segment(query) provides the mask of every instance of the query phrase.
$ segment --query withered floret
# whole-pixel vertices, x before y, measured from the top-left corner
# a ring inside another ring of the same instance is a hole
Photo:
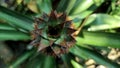
[[[31,42],[31,46],[32,45],[38,48],[38,52],[42,52],[42,53],[54,56],[60,56],[62,54],[67,53],[70,47],[72,47],[72,45],[74,45],[76,41],[75,41],[73,33],[77,30],[73,29],[72,22],[72,21],[67,19],[67,15],[64,13],[60,13],[58,14],[54,11],[53,11],[49,14],[51,15],[43,14],[41,18],[35,18],[34,29],[32,32],[32,37],[33,41]]]

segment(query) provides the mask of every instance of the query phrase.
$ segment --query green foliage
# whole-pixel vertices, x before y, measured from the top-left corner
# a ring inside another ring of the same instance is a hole
[[[9,25],[5,23],[0,23],[0,29],[3,30],[16,30],[16,29]]]
[[[37,5],[40,12],[43,13],[43,12],[46,13],[50,13],[52,9],[51,1],[49,0],[36,0]]]
[[[119,47],[120,43],[119,40],[120,42],[120,34],[118,33],[112,33],[104,32],[100,32],[96,31],[98,32],[87,31],[83,31],[83,37],[77,37],[76,40],[79,41],[77,44],[87,44],[97,46],[109,47],[108,46],[116,48],[120,48],[120,45]],[[97,40],[99,41],[94,41]]]
[[[32,55],[34,55],[32,54],[36,51],[34,49],[30,51],[28,51],[25,53],[20,57],[13,63],[9,65],[9,68],[18,68],[18,66],[22,63]]]
[[[78,56],[78,57],[82,57],[83,59],[88,59],[91,58],[94,59],[97,63],[107,66],[108,68],[116,68],[120,66],[118,64],[116,64],[107,59],[100,54],[90,49],[87,48],[81,47],[80,46],[75,46],[74,48],[71,49],[71,52]],[[79,52],[81,52],[79,53]],[[80,53],[82,53],[80,54]]]
[[[6,40],[30,40],[30,36],[27,34],[19,31],[11,30],[0,30],[0,39],[1,41]]]
[[[33,29],[33,24],[34,22],[31,16],[38,16],[44,13],[48,13],[49,14],[53,9],[53,7],[57,7],[55,8],[54,8],[58,13],[63,12],[67,13],[67,14],[70,20],[71,18],[77,30],[77,28],[81,28],[81,29],[75,39],[76,39],[77,42],[76,43],[69,51],[69,53],[64,55],[60,56],[61,60],[56,60],[56,58],[54,57],[43,55],[38,52],[37,53],[35,48],[35,51],[33,46],[31,49],[26,49],[24,53],[21,54],[11,62],[10,62],[5,65],[8,65],[8,68],[21,68],[22,65],[26,67],[27,68],[54,68],[58,67],[73,68],[83,68],[86,66],[75,60],[76,57],[80,59],[83,59],[84,61],[89,59],[93,59],[97,64],[101,64],[106,66],[109,68],[119,68],[120,66],[119,64],[110,60],[105,56],[101,55],[101,53],[95,51],[94,48],[97,48],[101,50],[103,50],[98,47],[103,47],[106,49],[108,49],[108,47],[113,48],[120,48],[120,35],[119,31],[120,25],[120,4],[119,6],[120,0],[108,0],[110,1],[104,0],[61,0],[57,2],[54,3],[55,0],[39,0],[33,1],[36,4],[29,7],[28,8],[28,4],[33,0],[26,0],[24,1],[20,0],[23,1],[19,4],[24,5],[26,6],[20,8],[25,8],[28,10],[18,11],[16,10],[18,7],[15,2],[14,7],[10,8],[4,6],[0,6],[0,41],[6,41],[10,40],[17,41],[30,41],[31,39],[31,35],[30,37],[31,32]],[[35,12],[30,9],[30,7],[36,6],[38,11],[39,12]],[[60,64],[55,61],[61,61],[64,63]],[[41,43],[46,44],[47,44],[46,41]],[[61,40],[57,41],[55,42],[61,42]],[[21,12],[26,12],[25,14]],[[105,6],[108,6],[106,9]],[[105,4],[108,3],[110,4]]]
[[[26,30],[30,30],[29,31],[33,29],[32,25],[33,21],[33,20],[23,15],[16,12],[10,10],[4,7],[0,6],[0,18],[8,22],[8,23],[13,25],[19,28],[22,28]]]
[[[120,23],[120,18],[118,17],[113,16],[106,14],[91,14],[93,15],[89,16],[88,20],[87,20],[85,25],[87,26],[87,25],[91,26],[87,29],[90,31],[94,31],[103,30],[109,29],[118,28],[120,27],[119,25]]]

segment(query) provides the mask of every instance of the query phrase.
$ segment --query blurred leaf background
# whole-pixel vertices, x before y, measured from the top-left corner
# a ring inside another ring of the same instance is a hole
[[[119,68],[120,66],[120,15],[120,0],[0,0],[0,68]],[[33,26],[34,20],[35,17],[39,17],[43,14],[45,13],[49,14],[53,9],[59,13],[66,12],[69,18],[71,19],[75,26],[75,28],[79,30],[76,39],[76,43],[69,51],[69,53],[63,55],[59,58],[48,56],[36,52],[36,49],[30,47],[29,44],[31,40],[30,32],[33,30]]]

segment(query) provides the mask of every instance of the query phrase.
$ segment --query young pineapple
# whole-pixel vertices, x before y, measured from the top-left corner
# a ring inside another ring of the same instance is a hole
[[[42,53],[54,56],[60,56],[62,54],[67,53],[69,48],[73,45],[75,44],[74,34],[73,33],[77,30],[73,29],[73,26],[72,21],[67,19],[67,15],[65,13],[61,13],[57,14],[56,11],[53,11],[49,14],[51,15],[43,14],[44,15],[40,18],[36,18],[35,20],[34,27],[35,28],[32,32],[32,36],[33,40],[31,43],[31,45],[33,45],[38,48],[38,51],[42,52]]]

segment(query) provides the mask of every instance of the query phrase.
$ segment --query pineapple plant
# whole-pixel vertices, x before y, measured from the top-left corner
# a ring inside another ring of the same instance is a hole
[[[2,60],[3,65],[1,64],[2,68],[6,65],[6,68],[89,68],[89,66],[87,66],[86,62],[90,59],[94,60],[94,67],[92,68],[99,67],[102,65],[107,68],[119,68],[119,62],[117,62],[118,57],[114,60],[110,60],[110,58],[106,55],[113,49],[119,51],[120,45],[119,27],[119,23],[120,19],[119,14],[119,10],[120,5],[119,4],[120,0],[109,0],[111,1],[103,0],[14,0],[8,0],[7,2],[3,0],[1,0],[0,13],[0,39],[3,44],[0,43],[1,47],[1,50],[0,55]],[[9,53],[6,58],[4,57],[6,53],[6,50],[4,54],[3,55],[4,50],[2,50],[2,46],[6,46]],[[9,56],[12,55],[11,59]],[[9,59],[8,62],[6,59]],[[13,50],[13,54],[12,52],[11,50]]]

